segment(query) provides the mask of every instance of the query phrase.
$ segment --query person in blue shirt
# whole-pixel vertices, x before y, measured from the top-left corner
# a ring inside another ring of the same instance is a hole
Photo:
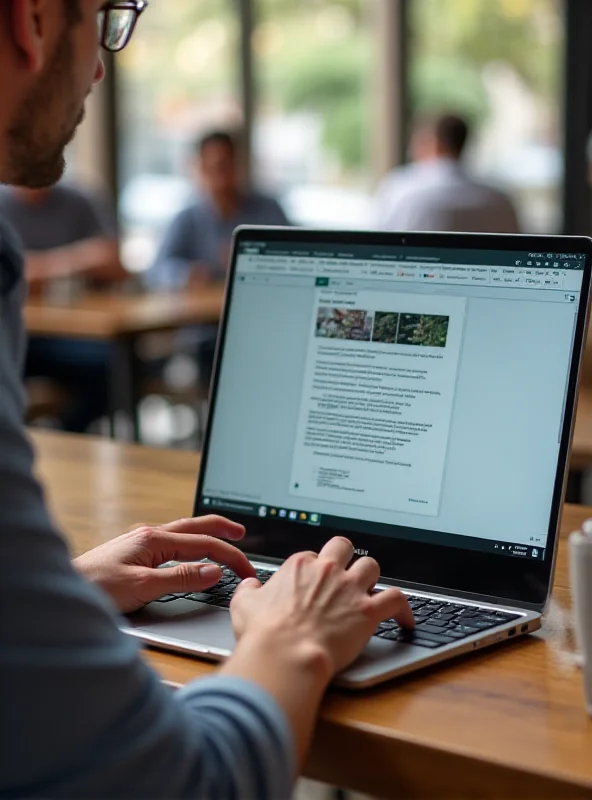
[[[354,551],[350,541],[335,537],[318,553],[300,553],[289,559],[263,587],[244,554],[232,544],[244,536],[242,525],[214,516],[139,527],[71,561],[67,546],[52,522],[34,468],[34,455],[23,424],[24,398],[21,375],[26,343],[21,319],[25,288],[23,260],[15,234],[0,220],[0,743],[0,797],[252,798],[278,800],[288,798],[309,746],[322,696],[333,675],[353,661],[382,619],[394,616],[404,625],[413,627],[413,614],[404,596],[396,588],[371,594],[380,572],[376,561],[363,557],[349,567]],[[0,7],[0,183],[37,188],[58,182],[64,168],[63,153],[82,117],[85,98],[104,73],[97,43],[116,51],[126,45],[145,3],[141,0],[2,0]],[[164,594],[202,590],[217,583],[222,574],[217,564],[199,562],[207,555],[215,562],[227,565],[243,579],[229,608],[238,641],[235,651],[215,677],[191,683],[176,694],[164,686],[142,658],[133,639],[120,632],[120,616]],[[157,567],[172,559],[181,563],[166,570]]]
[[[228,264],[233,230],[241,224],[268,225],[289,225],[288,221],[281,207],[275,199],[242,186],[238,142],[230,132],[213,131],[198,140],[194,146],[194,172],[197,179],[197,195],[195,201],[173,219],[165,235],[150,273],[150,279],[157,285],[166,285],[178,288],[188,284],[224,280]]]

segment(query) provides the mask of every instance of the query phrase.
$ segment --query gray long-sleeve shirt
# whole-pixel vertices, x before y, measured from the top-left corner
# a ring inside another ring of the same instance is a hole
[[[275,701],[256,685],[237,679],[218,677],[194,683],[174,694],[164,687],[140,657],[135,642],[119,632],[116,613],[107,598],[77,575],[71,566],[66,545],[54,529],[46,510],[42,490],[33,476],[33,454],[23,428],[23,393],[20,376],[24,345],[20,306],[24,297],[21,260],[11,233],[0,225],[0,797],[286,798],[290,793],[294,767],[294,742],[287,720]]]

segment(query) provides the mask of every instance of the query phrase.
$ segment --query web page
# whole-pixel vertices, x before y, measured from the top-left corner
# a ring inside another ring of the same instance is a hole
[[[465,298],[459,297],[420,296],[408,293],[386,293],[321,289],[317,293],[309,339],[291,479],[292,493],[297,496],[420,514],[437,515],[439,505],[464,319]]]
[[[325,252],[310,247],[305,254],[289,243],[278,249],[256,245],[242,249],[237,265],[202,491],[201,506],[285,518],[304,524],[340,525],[345,519],[365,532],[480,549],[502,548],[512,542],[516,555],[544,556],[585,257],[493,252],[359,254],[354,250]]]

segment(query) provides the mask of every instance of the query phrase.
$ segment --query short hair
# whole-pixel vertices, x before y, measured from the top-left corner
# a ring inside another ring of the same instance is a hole
[[[455,114],[446,113],[439,115],[433,119],[432,126],[433,131],[440,146],[444,151],[457,158],[461,157],[470,134],[470,127],[467,120]]]
[[[207,133],[196,140],[194,144],[194,150],[195,154],[201,156],[209,144],[219,144],[227,146],[234,156],[238,148],[237,138],[231,133],[227,131],[215,130]]]

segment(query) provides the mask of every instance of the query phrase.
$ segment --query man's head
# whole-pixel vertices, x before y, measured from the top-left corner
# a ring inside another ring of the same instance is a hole
[[[103,0],[0,0],[0,73],[2,77],[2,92],[0,96],[0,182],[35,188],[51,185],[61,177],[64,169],[64,149],[71,140],[84,115],[84,104],[93,84],[103,78],[104,70],[100,59],[97,32],[97,14],[104,4]]]
[[[219,204],[224,204],[235,199],[240,189],[240,172],[238,154],[238,146],[235,138],[227,132],[216,131],[208,134],[197,141],[195,145],[196,164],[200,182],[204,190]]]
[[[418,124],[412,137],[411,152],[413,161],[423,161],[444,158],[456,160],[461,160],[468,139],[470,135],[470,130],[468,122],[460,116],[446,113],[438,115],[424,120]]]

